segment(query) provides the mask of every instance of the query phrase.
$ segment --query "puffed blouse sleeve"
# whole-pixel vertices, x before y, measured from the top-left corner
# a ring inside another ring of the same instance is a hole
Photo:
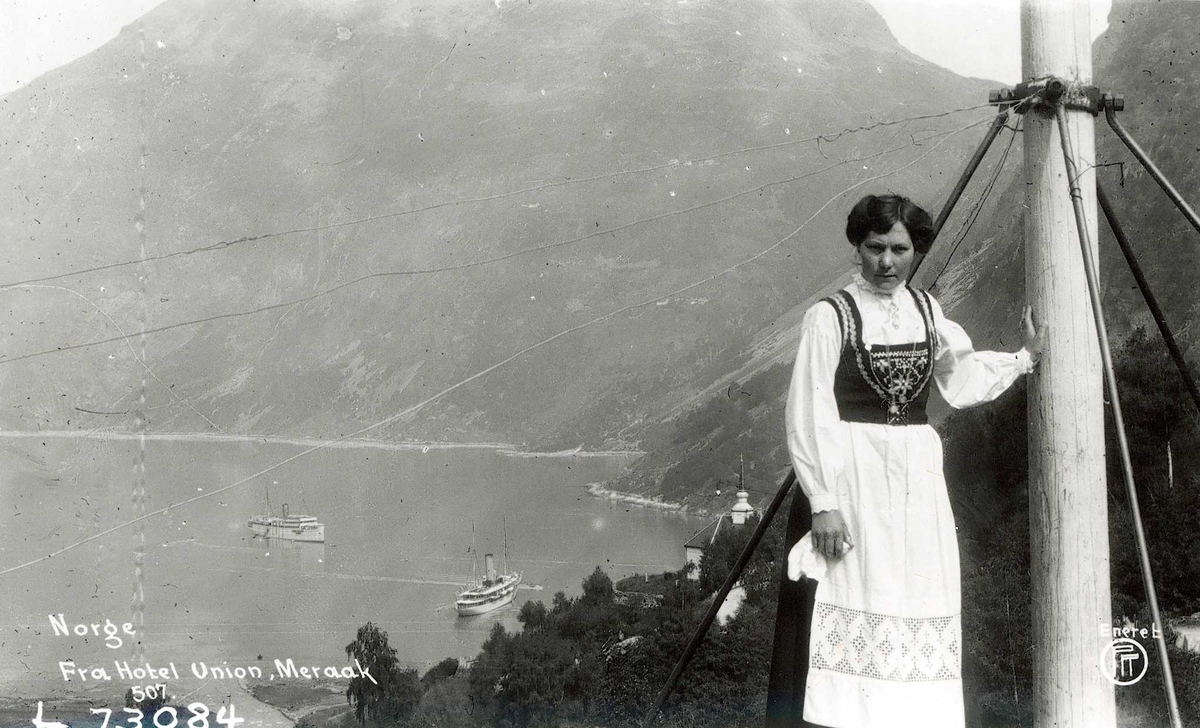
[[[1020,376],[1034,370],[1030,353],[1024,348],[1015,353],[988,351],[975,351],[968,335],[960,325],[947,319],[937,301],[930,296],[938,342],[938,351],[934,365],[934,377],[945,402],[958,409],[967,408],[993,400],[1009,388]]]
[[[799,346],[787,399],[786,414],[787,439],[791,458],[800,486],[809,499],[813,513],[836,509],[838,484],[843,472],[843,432],[834,391],[834,378],[842,348],[842,335],[836,313],[831,304],[823,301],[810,308],[803,319]]]

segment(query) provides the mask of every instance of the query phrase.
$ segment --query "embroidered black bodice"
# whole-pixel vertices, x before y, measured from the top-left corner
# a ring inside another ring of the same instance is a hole
[[[837,312],[843,340],[842,352],[834,379],[834,392],[842,421],[895,425],[915,425],[927,423],[926,408],[937,343],[931,304],[926,292],[908,288],[924,321],[925,339],[917,342],[893,345],[868,345],[863,342],[861,314],[852,296],[845,289],[826,299]]]

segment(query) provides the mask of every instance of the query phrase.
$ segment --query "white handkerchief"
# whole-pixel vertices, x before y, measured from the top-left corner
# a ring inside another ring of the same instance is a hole
[[[814,550],[810,531],[798,541],[788,554],[788,578],[793,581],[799,581],[802,576],[819,581],[824,577],[827,567],[826,559],[823,555]]]

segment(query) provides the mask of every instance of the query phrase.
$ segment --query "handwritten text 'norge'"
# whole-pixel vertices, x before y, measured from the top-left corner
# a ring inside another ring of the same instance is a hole
[[[121,624],[120,627],[107,618],[101,623],[97,623],[68,625],[64,614],[60,613],[56,615],[48,615],[51,626],[55,636],[74,636],[83,637],[104,635],[104,644],[111,649],[119,649],[123,644],[123,639],[118,635],[122,633],[132,637],[136,635],[133,624],[128,622]]]

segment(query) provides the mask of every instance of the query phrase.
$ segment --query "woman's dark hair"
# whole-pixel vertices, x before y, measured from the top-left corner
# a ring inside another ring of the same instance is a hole
[[[933,222],[928,212],[907,198],[899,195],[888,194],[879,196],[869,195],[861,199],[850,212],[847,219],[846,234],[851,244],[858,246],[872,233],[887,234],[897,222],[902,223],[908,231],[915,251],[922,254],[928,253],[933,243]]]

